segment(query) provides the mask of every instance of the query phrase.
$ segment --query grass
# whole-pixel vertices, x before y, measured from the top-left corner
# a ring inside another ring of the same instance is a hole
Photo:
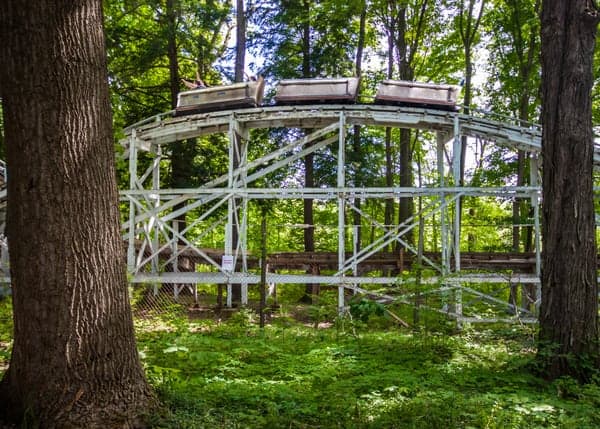
[[[363,324],[339,321],[327,329],[318,329],[284,318],[260,330],[242,314],[225,323],[176,321],[167,329],[152,330],[150,324],[139,325],[139,344],[148,376],[166,406],[162,415],[154,416],[153,427],[172,428],[507,428],[600,428],[600,388],[597,383],[581,387],[569,379],[548,383],[532,375],[531,367],[534,352],[532,332],[525,328],[476,330],[466,330],[454,336],[429,332],[415,334],[389,325],[375,329]]]
[[[249,310],[242,310],[225,322],[210,320],[189,320],[179,316],[138,319],[136,325],[140,355],[148,378],[165,406],[150,418],[151,427],[158,428],[461,428],[600,428],[600,381],[583,386],[568,378],[549,383],[533,375],[534,333],[531,328],[499,326],[467,328],[458,333],[448,333],[447,325],[431,326],[418,333],[399,327],[384,316],[365,317],[366,323],[347,318],[329,320],[328,328],[315,328],[317,324],[283,315],[275,318],[261,331]],[[0,365],[8,360],[10,345],[10,324],[4,316],[11,313],[7,300],[0,302]],[[307,311],[303,314],[323,316],[322,312]]]

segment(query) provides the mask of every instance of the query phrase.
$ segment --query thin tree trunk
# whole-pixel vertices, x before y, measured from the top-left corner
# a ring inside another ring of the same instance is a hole
[[[359,34],[355,65],[355,71],[356,77],[360,78],[362,75],[362,58],[365,40],[366,24],[366,17],[367,7],[366,2],[363,2],[363,8],[360,15]],[[363,186],[362,179],[362,173],[360,165],[362,165],[361,132],[361,128],[359,125],[355,125],[353,129],[353,156],[359,166],[355,172],[355,176],[354,185],[357,187]],[[361,199],[357,197],[354,201],[354,206],[358,209],[353,211],[353,223],[356,227],[356,250],[360,251],[362,245],[361,240],[362,229],[361,224],[361,214],[357,211],[361,209]]]
[[[191,179],[194,170],[193,161],[197,153],[195,138],[176,142],[170,145],[171,157],[171,168],[170,187],[174,189],[192,187]],[[175,108],[177,104],[177,97],[180,89],[178,56],[177,47],[177,18],[179,13],[177,9],[175,0],[167,0],[165,13],[167,33],[167,54],[169,65],[169,84],[171,99],[171,108]],[[180,272],[188,272],[196,270],[194,265],[188,258],[180,257],[176,259],[176,263],[170,264],[169,270]],[[177,223],[177,231],[183,231],[186,227],[186,214],[184,213],[173,220]],[[173,211],[177,211],[184,208],[188,204],[184,202],[174,206]],[[170,288],[164,288],[163,291],[170,292]],[[181,240],[177,240],[180,245],[185,243]]]
[[[385,177],[385,182],[387,187],[393,187],[393,162],[392,139],[392,130],[390,127],[386,127],[385,132],[385,158],[386,162]],[[394,35],[396,27],[394,22],[391,18],[388,27],[388,61],[387,78],[392,80],[394,68],[393,58],[394,56]],[[391,228],[394,220],[394,198],[387,198],[385,201],[384,224],[386,228]]]
[[[400,171],[399,178],[401,187],[412,187],[414,183],[413,180],[412,155],[411,140],[411,130],[407,129],[400,129]],[[413,216],[414,210],[414,201],[412,197],[400,198],[399,207],[399,216],[398,220],[399,224],[403,223]],[[404,234],[403,239],[410,244],[414,244],[414,235],[412,229]],[[399,252],[403,246],[397,245],[397,251]]]
[[[237,23],[236,32],[236,50],[235,73],[235,82],[242,82],[244,79],[245,57],[246,45],[246,22],[244,8],[244,0],[237,0],[236,3],[237,7],[236,16]]]
[[[175,109],[177,106],[177,98],[179,91],[179,69],[176,38],[177,12],[174,3],[175,0],[167,0],[166,4],[167,34],[167,53],[169,61],[169,84],[171,99],[171,109]]]
[[[474,11],[477,0],[468,0],[468,4],[466,12],[464,2],[461,2],[459,13],[459,19],[458,24],[460,36],[463,43],[465,67],[464,100],[464,113],[469,115],[472,99],[472,79],[473,73],[472,52],[485,6],[486,0],[481,0],[479,12],[474,16]],[[467,142],[466,137],[462,137],[461,148],[462,155],[460,165],[460,185],[464,186],[465,160],[465,154],[467,146]]]
[[[470,115],[470,108],[472,101],[472,70],[471,49],[470,45],[465,47],[465,77],[463,89],[464,93],[463,101],[464,107],[463,111],[465,115]],[[467,148],[467,136],[461,136],[461,148],[460,171],[460,180],[459,184],[455,184],[455,186],[464,186],[465,182],[464,178],[465,174],[465,162],[466,158],[465,156]]]
[[[8,187],[8,226],[14,317],[14,341],[10,365],[0,385],[0,412],[19,421],[26,415],[47,428],[131,428],[153,401],[138,358],[128,295],[120,226],[102,16],[101,2],[92,0],[39,0],[27,2],[8,0],[0,3],[0,84],[3,100],[8,164],[12,168]]]
[[[303,0],[303,5],[305,14],[303,23],[302,34],[302,78],[311,78],[311,51],[310,36],[311,32],[310,19],[310,0]],[[314,252],[315,248],[314,241],[315,230],[314,226],[313,207],[313,199],[303,199],[304,241],[304,248],[305,252]],[[305,188],[314,187],[314,156],[312,153],[305,156],[304,160],[305,168]],[[320,294],[320,285],[316,284],[306,284],[305,289],[305,294],[302,300],[305,302],[313,302],[312,296]],[[319,274],[319,267],[314,265],[309,268],[309,274]],[[309,133],[310,129],[305,132]]]
[[[414,77],[414,72],[412,64],[412,60],[413,56],[409,48],[416,49],[416,43],[411,48],[407,39],[407,31],[408,29],[406,16],[407,12],[406,7],[401,7],[398,14],[398,31],[395,46],[397,53],[399,75],[402,80],[412,81]],[[411,129],[401,129],[399,142],[400,146],[400,156],[399,163],[400,167],[399,182],[401,187],[411,187],[413,184],[413,176],[411,138]],[[407,221],[414,214],[414,202],[412,197],[405,197],[399,199],[398,223],[401,224]],[[411,230],[404,234],[403,239],[410,244],[414,243],[413,231]],[[398,242],[395,249],[398,254],[402,251],[403,247]],[[421,7],[426,8],[426,1],[424,1]]]
[[[542,144],[543,166],[543,216],[542,229],[544,245],[542,273],[542,297],[539,320],[540,328],[538,356],[548,378],[552,379],[569,374],[585,382],[590,376],[589,365],[599,366],[598,355],[598,297],[594,208],[593,201],[593,140],[591,107],[591,90],[593,82],[593,60],[598,20],[598,12],[592,3],[586,0],[544,0],[542,7],[542,121],[543,125]]]
[[[524,39],[523,33],[522,2],[518,0],[507,0],[509,17],[512,23],[510,34],[512,41],[512,49],[516,54],[519,64],[517,77],[522,86],[519,96],[519,119],[523,121],[529,121],[529,111],[532,100],[536,98],[536,89],[532,88],[531,81],[535,66],[536,57],[538,50],[539,30],[538,25],[529,25],[528,40]],[[524,252],[532,252],[532,234],[533,228],[529,225],[523,228],[519,225],[528,218],[531,207],[527,199],[515,199],[513,203],[513,217],[512,248],[513,252],[519,252],[522,244]],[[521,308],[529,310],[533,301],[535,290],[535,285],[527,284],[511,285],[511,292],[510,303],[516,304],[518,287],[521,286]],[[529,183],[528,176],[528,169],[529,153],[519,150],[517,154],[517,186],[523,186]],[[535,1],[534,10],[539,14],[539,0]],[[537,22],[533,20],[532,24]]]
[[[393,187],[393,174],[392,133],[392,129],[388,127],[385,131],[385,154],[386,162],[385,179],[386,187]],[[385,201],[384,224],[386,229],[392,228],[394,217],[394,199],[388,197]]]
[[[469,115],[472,101],[472,81],[473,73],[472,50],[475,45],[478,29],[483,13],[486,1],[481,0],[479,11],[476,18],[474,18],[474,12],[476,0],[468,0],[468,9],[465,17],[465,4],[461,0],[459,20],[458,24],[460,36],[463,43],[465,72],[464,89],[464,114]],[[460,173],[459,182],[454,186],[465,186],[465,168],[467,145],[467,136],[461,136]],[[458,203],[459,212],[458,215],[460,219],[458,235],[462,226],[462,211],[465,201],[465,197],[460,197]],[[473,243],[476,239],[470,233],[467,238],[469,243]]]

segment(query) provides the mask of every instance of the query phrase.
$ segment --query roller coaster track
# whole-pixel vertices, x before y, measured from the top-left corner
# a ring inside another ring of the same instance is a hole
[[[228,207],[228,224],[239,221],[238,228],[245,221],[238,219],[235,199],[315,199],[338,202],[338,214],[348,209],[359,211],[353,204],[354,198],[397,198],[422,196],[430,200],[429,206],[356,253],[345,251],[343,232],[339,237],[337,260],[317,261],[335,272],[328,275],[267,273],[267,281],[275,283],[317,283],[340,286],[339,305],[343,305],[343,289],[367,293],[360,285],[398,285],[406,282],[396,277],[377,277],[360,275],[357,269],[381,263],[381,250],[397,242],[416,255],[416,249],[402,239],[403,234],[418,227],[418,220],[434,215],[445,218],[441,233],[442,251],[437,255],[424,255],[423,259],[437,275],[424,279],[423,283],[442,284],[437,292],[444,295],[449,289],[458,288],[455,294],[470,293],[476,300],[484,297],[489,303],[502,301],[469,288],[467,284],[480,282],[537,284],[540,280],[535,273],[539,270],[539,251],[533,260],[529,260],[526,272],[507,274],[500,271],[513,268],[508,260],[503,267],[501,260],[494,264],[498,269],[495,273],[460,272],[460,240],[451,236],[460,237],[459,216],[452,221],[447,208],[459,205],[463,195],[530,198],[537,203],[540,191],[536,176],[529,187],[470,187],[448,186],[443,176],[450,172],[457,184],[457,166],[459,162],[461,137],[470,137],[489,142],[514,150],[522,150],[533,154],[531,171],[537,171],[541,145],[541,129],[539,125],[478,111],[468,115],[457,112],[413,107],[364,104],[350,105],[317,104],[313,105],[271,106],[174,116],[174,112],[165,112],[127,127],[122,143],[130,160],[130,172],[135,175],[137,151],[150,151],[160,158],[163,144],[219,133],[230,136],[229,172],[195,189],[157,189],[157,162],[154,173],[148,170],[133,181],[130,190],[121,192],[123,199],[130,202],[130,221],[123,226],[125,240],[129,242],[128,261],[133,282],[254,284],[260,281],[256,272],[256,263],[245,249],[225,244],[225,251],[204,249],[171,226],[170,222],[190,210],[202,207],[205,213],[213,213],[219,207]],[[344,144],[345,127],[356,126],[406,128],[433,131],[437,136],[437,158],[439,181],[436,187],[410,187],[356,188],[345,186],[343,156],[338,154],[337,186],[328,188],[257,188],[250,186],[253,181],[277,169],[291,164],[307,154],[336,143]],[[239,167],[232,165],[232,141],[246,140],[251,146],[250,129],[301,128],[310,129],[310,134],[257,159],[242,159]],[[207,266],[210,272],[164,272],[160,269],[178,258],[183,257]],[[234,253],[234,268],[227,270],[221,266],[222,254]],[[289,255],[289,266],[298,266],[303,256]],[[155,240],[157,235],[174,237],[163,244]],[[600,150],[594,154],[594,163],[600,167]],[[464,269],[476,267],[465,257]],[[345,229],[344,218],[340,215],[338,229]],[[445,153],[445,145],[450,142],[452,155]],[[153,176],[154,186],[143,185]],[[462,317],[460,303],[457,307],[458,317]],[[146,268],[155,260],[152,270]],[[361,213],[364,220],[369,215]]]
[[[135,132],[135,139],[142,149],[149,150],[152,144],[159,145],[209,134],[229,131],[230,122],[233,119],[246,129],[286,127],[313,128],[324,127],[336,122],[343,114],[348,125],[365,125],[433,130],[452,136],[458,125],[461,135],[480,138],[518,149],[536,153],[541,152],[541,126],[487,113],[475,113],[471,115],[432,109],[375,105],[325,105],[274,106],[232,111],[223,111],[176,117],[172,116],[173,112],[167,112],[144,120],[126,128],[125,132],[128,138]],[[600,166],[600,150],[595,155],[595,162]],[[127,145],[128,140],[124,138],[123,143]]]
[[[168,223],[189,210],[214,204],[207,213],[222,205],[228,206],[230,224],[237,215],[234,199],[285,198],[311,198],[338,201],[341,213],[344,206],[356,210],[350,201],[354,198],[396,198],[410,196],[423,196],[437,199],[430,210],[416,214],[424,218],[434,213],[444,216],[450,205],[458,203],[463,195],[531,198],[537,202],[540,187],[535,183],[528,187],[471,188],[446,186],[441,178],[439,186],[432,188],[351,188],[338,178],[338,186],[329,188],[297,189],[262,189],[247,187],[252,181],[307,154],[343,139],[343,128],[354,125],[429,130],[437,133],[438,145],[452,142],[455,153],[462,136],[484,140],[515,150],[523,150],[539,157],[541,153],[541,126],[484,112],[463,113],[413,107],[373,105],[319,105],[274,106],[173,116],[173,111],[154,116],[127,127],[121,143],[126,149],[125,156],[130,158],[131,188],[121,193],[122,199],[130,203],[130,216],[123,226],[123,237],[128,243],[128,265],[133,283],[201,283],[254,284],[260,282],[260,276],[247,270],[256,266],[256,260],[248,265],[246,249],[231,248],[211,253],[186,238],[186,231],[175,230]],[[253,161],[246,160],[243,167],[233,167],[230,160],[229,172],[198,189],[158,189],[161,147],[166,144],[217,133],[227,134],[231,141],[238,139],[249,140],[250,129],[301,128],[314,130],[311,135]],[[476,282],[538,284],[539,259],[529,257],[526,271],[535,273],[497,274],[460,272],[460,239],[447,237],[446,243],[455,249],[443,249],[440,255],[429,255],[430,265],[440,273],[422,282],[441,285],[437,292],[442,295],[451,292],[461,297],[457,303],[455,317],[467,320],[462,311],[462,294],[502,305],[503,301],[466,286]],[[352,275],[352,269],[376,259],[383,247],[397,242],[413,252],[409,244],[402,241],[400,234],[415,228],[418,224],[415,217],[383,237],[379,247],[367,248],[357,254],[346,255],[344,249],[338,252],[338,261],[328,260],[329,268],[336,272],[332,275],[314,275],[267,273],[267,281],[275,283],[319,283],[339,286],[341,303],[344,289],[373,294],[359,286],[363,284],[396,285],[406,283],[407,279]],[[171,263],[179,257],[202,260],[212,271],[203,273],[195,272],[168,273],[161,270],[158,262]],[[138,178],[136,160],[139,150],[153,152],[157,157],[152,167]],[[223,268],[222,255],[232,252],[241,255],[241,261],[235,258],[233,270]],[[302,256],[286,255],[290,266],[303,265]],[[460,229],[450,221],[447,234],[460,236]],[[594,167],[600,167],[600,148],[596,147],[594,153]],[[495,264],[501,270],[516,262],[508,260],[506,267],[500,260]],[[457,158],[449,162],[449,169],[456,171]],[[382,300],[396,299],[384,293],[379,295]],[[0,201],[5,202],[5,188],[0,190]],[[188,203],[186,209],[176,208],[183,202]],[[152,185],[143,184],[150,178],[154,181]],[[298,149],[294,155],[289,155],[291,148]],[[160,242],[159,237],[169,237],[166,242]],[[523,310],[522,315],[531,316],[529,311]],[[463,268],[470,268],[465,259]],[[444,160],[438,152],[438,162]],[[450,271],[444,265],[453,267]]]

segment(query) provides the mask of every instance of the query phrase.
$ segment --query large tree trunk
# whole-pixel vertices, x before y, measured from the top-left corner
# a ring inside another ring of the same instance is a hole
[[[10,365],[0,385],[0,409],[6,418],[20,421],[26,414],[46,428],[131,428],[153,401],[138,358],[128,295],[122,243],[119,232],[119,215],[101,5],[99,0],[39,0],[27,2],[5,0],[0,3],[0,89],[3,99],[8,164],[11,172],[8,187],[8,230],[14,313],[14,342]]]
[[[591,107],[591,90],[593,82],[593,61],[598,13],[590,0],[544,0],[542,8],[542,79],[543,229],[542,299],[540,313],[539,357],[548,378],[552,379],[569,374],[583,381],[592,376],[586,366],[598,363],[598,298],[592,169],[593,165],[593,141]]]

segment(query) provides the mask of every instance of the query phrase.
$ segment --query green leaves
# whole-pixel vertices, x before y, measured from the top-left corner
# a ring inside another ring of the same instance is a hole
[[[428,333],[413,335],[396,330],[363,328],[358,336],[340,336],[335,328],[315,330],[288,319],[285,326],[267,325],[260,336],[257,326],[247,322],[248,316],[242,313],[235,321],[218,324],[203,322],[190,323],[186,331],[141,333],[139,344],[144,350],[146,370],[167,409],[161,417],[155,415],[156,427],[199,428],[261,427],[284,428],[292,427],[397,428],[413,427],[424,428],[537,428],[594,427],[599,424],[600,389],[597,383],[585,386],[566,380],[549,385],[527,372],[525,364],[532,359],[530,330],[516,327],[509,336],[503,331],[469,331],[453,337]],[[358,300],[357,308],[376,308]]]
[[[179,355],[186,356],[189,351],[190,350],[186,347],[174,345],[172,345],[163,350],[163,353],[176,353]]]
[[[383,316],[385,311],[385,307],[383,305],[368,299],[360,298],[361,299],[350,301],[350,312],[354,318],[358,319],[364,323],[368,322],[369,317],[373,315],[379,316]]]

